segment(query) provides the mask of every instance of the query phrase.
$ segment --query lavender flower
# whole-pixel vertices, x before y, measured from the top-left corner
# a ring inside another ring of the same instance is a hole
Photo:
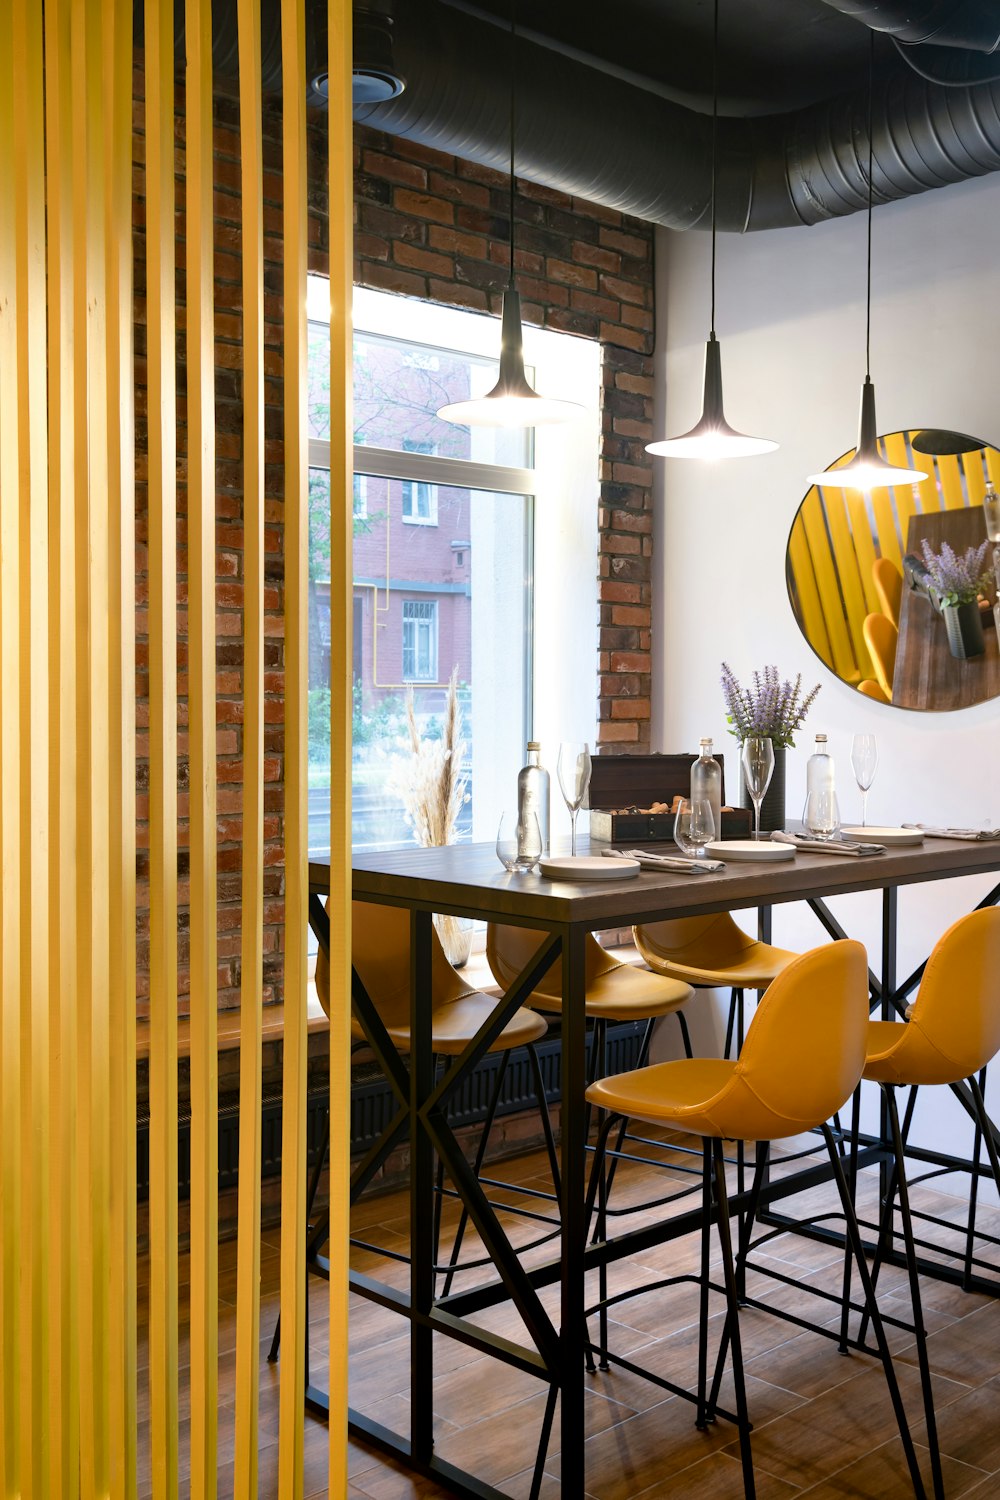
[[[721,680],[730,730],[742,744],[748,737],[770,738],[776,747],[794,747],[793,735],[803,724],[805,717],[819,690],[818,684],[803,698],[801,673],[793,680],[780,681],[777,667],[771,664],[752,674],[752,688],[743,688],[728,665],[723,662]]]
[[[926,537],[922,542],[922,549],[928,572],[944,607],[974,602],[988,581],[991,571],[986,560],[989,543],[985,540],[979,547],[971,546],[959,556],[947,542],[943,542],[939,553],[933,552]]]

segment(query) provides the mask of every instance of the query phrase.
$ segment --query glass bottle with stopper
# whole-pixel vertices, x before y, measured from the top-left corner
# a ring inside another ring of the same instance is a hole
[[[840,817],[834,782],[834,762],[827,749],[827,735],[819,732],[815,738],[815,749],[807,764],[807,792],[802,821],[807,833],[817,838],[832,839],[840,827]]]
[[[527,763],[518,774],[517,789],[518,814],[522,825],[526,822],[523,814],[532,812],[536,816],[541,837],[543,857],[550,853],[550,775],[540,764],[540,742],[532,741],[527,744]]]
[[[722,775],[720,766],[713,756],[713,742],[711,738],[702,738],[699,743],[700,751],[699,758],[693,762],[691,769],[690,796],[692,803],[699,799],[706,798],[711,806],[715,827],[714,838],[721,838]]]

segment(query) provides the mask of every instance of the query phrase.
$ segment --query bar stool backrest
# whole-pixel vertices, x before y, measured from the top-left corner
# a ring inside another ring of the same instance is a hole
[[[722,1094],[716,1102],[721,1133],[728,1134],[730,1124],[742,1139],[776,1139],[820,1125],[844,1105],[858,1085],[865,1065],[869,999],[867,953],[861,943],[846,939],[814,949],[794,959],[773,981],[757,1008],[733,1073],[731,1103]]]
[[[725,961],[737,958],[745,951],[756,946],[756,940],[743,931],[727,911],[710,915],[670,919],[645,924],[635,930],[637,945],[645,957],[648,951],[664,960],[695,968],[718,969]]]
[[[979,1072],[1000,1050],[1000,908],[990,907],[964,915],[945,932],[931,952],[899,1049],[899,1065],[914,1082],[955,1082]]]
[[[352,962],[378,1014],[387,1028],[409,1026],[410,969],[410,914],[406,909],[363,902],[352,902]],[[475,992],[449,962],[435,930],[432,927],[432,1009],[436,1010]],[[315,981],[318,997],[326,1013],[330,1013],[329,961],[321,949],[317,957]],[[353,1021],[352,1030],[357,1037],[364,1035],[357,1023]]]

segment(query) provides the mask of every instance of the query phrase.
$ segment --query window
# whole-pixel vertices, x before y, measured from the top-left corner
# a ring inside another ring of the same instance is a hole
[[[405,681],[435,681],[437,677],[438,643],[438,632],[437,601],[404,600],[402,604],[402,674]]]
[[[404,520],[411,523],[437,525],[437,487],[419,480],[402,480],[402,515]],[[434,444],[430,442],[404,437],[402,441],[403,452],[431,455],[435,452]]]
[[[497,381],[498,321],[455,308],[354,288],[353,717],[352,832],[356,849],[373,849],[412,841],[400,782],[412,760],[408,715],[410,704],[422,739],[440,736],[448,681],[457,673],[469,796],[458,817],[458,838],[493,839],[532,730],[544,736],[546,762],[571,723],[579,738],[593,738],[597,587],[595,579],[600,371],[600,346],[570,335],[527,328],[526,352],[539,386],[590,404],[592,420],[588,431],[464,428],[441,422],[435,414],[444,403],[485,394]],[[309,700],[309,780],[310,850],[319,855],[329,848],[330,598],[330,511],[348,502],[330,468],[329,287],[312,277],[309,292]],[[536,443],[542,470],[536,479]],[[534,656],[535,639],[547,647]]]

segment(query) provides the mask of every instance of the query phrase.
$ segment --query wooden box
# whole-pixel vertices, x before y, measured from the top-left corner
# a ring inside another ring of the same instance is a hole
[[[593,757],[588,801],[591,839],[626,845],[647,842],[668,841],[673,838],[674,816],[671,812],[650,813],[642,811],[658,801],[670,805],[677,794],[687,798],[690,792],[691,767],[698,758],[696,754],[656,754],[650,755],[600,754]],[[748,838],[752,828],[750,811],[739,808],[722,812],[722,839]],[[722,771],[722,802],[726,802],[724,755],[718,752],[715,757]]]

